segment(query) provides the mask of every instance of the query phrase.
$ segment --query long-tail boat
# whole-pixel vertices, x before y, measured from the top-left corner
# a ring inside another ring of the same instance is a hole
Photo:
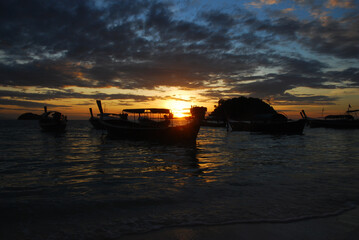
[[[106,129],[104,125],[101,123],[100,119],[102,116],[102,119],[107,121],[108,122],[124,122],[124,120],[127,120],[127,114],[106,113],[101,110],[103,112],[99,114],[97,114],[97,117],[93,115],[93,113],[92,108],[89,108],[90,113],[91,117],[89,119],[90,123],[92,124],[95,129]],[[98,107],[102,109],[101,102],[98,102]]]
[[[228,127],[233,131],[241,131],[258,132],[272,134],[302,134],[307,120],[302,119],[294,121],[290,121],[285,117],[278,118],[271,116],[266,118],[256,119],[249,121],[228,121]]]
[[[345,114],[333,115],[328,115],[323,118],[313,118],[307,117],[307,116],[304,110],[303,109],[301,113],[303,118],[307,120],[310,127],[313,128],[318,128],[322,127],[324,128],[345,129],[359,129],[359,119],[357,119],[352,115],[350,114],[356,114],[359,110],[347,110]]]
[[[92,108],[89,108],[90,113],[91,117],[90,116],[89,121],[95,129],[103,129],[105,128],[101,125],[100,118],[93,115],[93,113]]]
[[[174,123],[173,115],[169,109],[161,108],[124,109],[122,114],[117,118],[107,118],[103,112],[100,99],[97,101],[100,113],[100,122],[106,129],[109,137],[122,139],[154,141],[165,143],[191,143],[195,142],[199,131],[201,122],[207,109],[204,107],[192,107],[191,112],[192,116],[188,119],[186,123],[178,125]]]
[[[65,130],[67,123],[67,117],[60,113],[61,112],[53,111],[47,111],[47,107],[45,105],[44,108],[44,113],[40,116],[39,123],[40,127],[44,130],[49,131],[61,131]]]

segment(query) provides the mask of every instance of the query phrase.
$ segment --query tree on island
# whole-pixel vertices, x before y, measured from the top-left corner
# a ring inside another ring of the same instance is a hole
[[[235,120],[240,120],[245,121],[265,119],[280,120],[286,121],[288,119],[284,115],[277,113],[270,105],[266,103],[262,100],[258,98],[254,98],[250,97],[249,98],[241,96],[241,97],[234,98],[226,100],[222,99],[218,100],[218,106],[215,106],[214,111],[210,114],[210,118],[217,120],[225,121],[227,118]]]

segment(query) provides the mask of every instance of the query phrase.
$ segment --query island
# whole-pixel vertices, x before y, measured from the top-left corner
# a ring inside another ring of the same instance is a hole
[[[249,121],[263,119],[269,119],[267,118],[278,120],[284,120],[288,118],[282,114],[280,114],[269,105],[262,100],[258,98],[246,97],[242,96],[240,97],[224,100],[225,99],[220,99],[215,107],[214,111],[210,114],[210,118],[220,121],[226,121],[226,119],[231,119],[241,121]]]
[[[16,119],[21,120],[38,120],[40,119],[40,115],[36,114],[34,114],[29,112],[27,113],[22,114]]]

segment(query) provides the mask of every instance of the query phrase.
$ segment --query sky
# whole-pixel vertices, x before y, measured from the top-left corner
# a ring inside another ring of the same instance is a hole
[[[172,109],[177,116],[182,116],[192,105],[205,106],[210,113],[219,100],[242,96],[261,98],[277,110],[292,118],[300,118],[299,111],[306,110],[307,115],[315,117],[331,114],[340,114],[346,111],[349,105],[354,109],[359,109],[359,1],[349,0],[251,0],[247,1],[233,0],[88,0],[0,0],[0,119],[14,119],[24,112],[42,113],[44,104],[51,110],[60,111],[71,119],[89,119],[89,106],[97,112],[96,99],[101,99],[106,112],[119,112],[123,109],[153,107]]]

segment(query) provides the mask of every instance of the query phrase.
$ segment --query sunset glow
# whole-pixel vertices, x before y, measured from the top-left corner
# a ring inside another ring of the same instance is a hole
[[[187,102],[183,101],[171,100],[167,101],[166,102],[166,108],[172,109],[171,110],[174,115],[174,117],[180,118],[190,116],[190,112],[191,104]]]

